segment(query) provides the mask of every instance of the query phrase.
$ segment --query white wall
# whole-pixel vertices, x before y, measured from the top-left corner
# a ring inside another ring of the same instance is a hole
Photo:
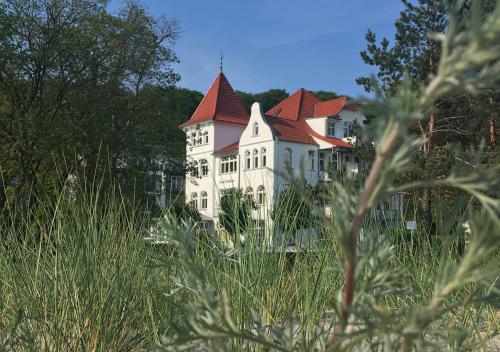
[[[254,197],[257,201],[257,191],[260,185],[266,189],[266,204],[260,207],[259,211],[263,214],[267,212],[270,207],[274,195],[273,190],[275,182],[275,175],[273,170],[275,149],[276,142],[275,142],[272,130],[265,119],[260,103],[254,103],[252,106],[250,120],[246,128],[243,132],[240,140],[239,155],[241,163],[240,174],[241,178],[240,183],[240,187],[244,192],[251,186]],[[251,165],[250,169],[246,169],[246,152],[250,151]],[[262,152],[265,147],[266,153],[266,167],[262,166]],[[254,160],[254,150],[257,150],[258,160],[258,167],[255,169]],[[258,135],[254,135],[254,124],[258,123]]]
[[[338,120],[332,118],[331,120],[335,121],[335,136],[331,136],[336,138],[343,139],[344,137],[344,122],[348,122],[353,123],[355,120],[361,127],[364,123],[365,118],[361,111],[357,110],[349,110],[345,109],[340,112]],[[327,125],[328,117],[319,117],[317,118],[310,118],[305,120],[311,128],[316,132],[323,136],[327,136]]]
[[[306,119],[306,121],[311,128],[317,133],[324,136],[326,135],[327,118],[325,117],[320,117],[316,118],[312,118]]]

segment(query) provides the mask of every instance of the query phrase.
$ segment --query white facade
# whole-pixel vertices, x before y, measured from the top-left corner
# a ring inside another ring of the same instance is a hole
[[[194,165],[194,169],[187,172],[185,184],[186,201],[194,203],[204,218],[217,224],[218,206],[222,190],[235,187],[239,188],[246,192],[251,192],[258,206],[255,217],[265,218],[279,194],[288,182],[280,173],[298,173],[302,161],[304,168],[303,173],[307,180],[313,184],[326,178],[325,171],[332,155],[338,158],[337,166],[345,165],[349,171],[357,171],[357,164],[350,148],[339,148],[334,144],[336,140],[345,142],[349,137],[349,125],[356,121],[359,125],[363,125],[364,117],[359,109],[344,109],[337,115],[333,117],[324,116],[305,119],[309,127],[316,134],[312,136],[313,143],[302,143],[277,137],[275,131],[264,114],[260,103],[253,103],[250,119],[246,125],[212,120],[193,124],[183,128],[188,140],[186,155],[188,164]]]

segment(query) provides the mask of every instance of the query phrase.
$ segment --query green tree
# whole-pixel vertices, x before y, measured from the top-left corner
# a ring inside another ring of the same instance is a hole
[[[450,3],[446,1],[422,0],[415,1],[403,0],[404,8],[395,24],[396,30],[393,46],[385,37],[378,44],[375,33],[369,29],[366,35],[367,49],[360,54],[365,63],[377,68],[375,80],[368,77],[360,77],[355,81],[369,92],[378,87],[389,97],[395,93],[405,75],[409,77],[415,92],[428,83],[436,75],[441,54],[441,46],[435,34],[445,34],[449,21],[448,12]],[[420,147],[421,155],[415,161],[415,166],[440,162],[441,158],[431,156],[437,148],[443,148],[449,143],[458,142],[465,148],[472,146],[475,150],[488,133],[486,129],[490,126],[492,113],[496,108],[494,104],[488,104],[488,97],[499,95],[491,91],[485,91],[478,95],[464,94],[458,95],[451,92],[447,95],[441,97],[426,113],[426,118],[417,122],[410,130],[418,134],[427,141]],[[430,228],[432,221],[432,194],[430,188],[424,188],[419,192],[422,218],[425,227]],[[492,10],[493,1],[485,1],[481,10],[485,14]],[[433,170],[425,169],[418,174],[423,178],[433,177]],[[470,4],[466,4],[459,15],[465,18],[470,14]],[[450,162],[446,161],[444,165],[434,165],[434,169],[444,169]]]
[[[222,190],[219,207],[219,214],[218,218],[220,224],[227,232],[233,236],[234,243],[237,243],[237,235],[242,233],[250,226],[252,218],[251,217],[251,212],[255,207],[254,202],[250,195],[244,194],[242,190],[237,188],[229,188],[231,189]]]
[[[264,92],[254,94],[238,91],[235,92],[249,114],[250,113],[251,105],[255,102],[259,102],[262,104],[264,112],[268,110],[289,96],[289,94],[283,89],[271,89]]]
[[[178,28],[175,22],[149,16],[140,5],[129,3],[116,15],[109,14],[106,9],[107,1],[97,0],[22,1],[12,0],[0,4],[0,160],[1,170],[7,182],[15,178],[18,182],[17,193],[29,192],[36,195],[43,188],[47,188],[57,178],[66,179],[65,175],[79,168],[94,171],[94,167],[104,170],[103,164],[108,165],[112,176],[122,171],[124,166],[140,168],[151,159],[151,150],[157,150],[160,143],[154,134],[159,123],[152,124],[145,88],[151,85],[170,86],[178,80],[178,75],[173,72],[171,64],[177,60],[171,46],[177,36]]]
[[[311,91],[311,93],[323,101],[339,98],[340,96],[334,92],[319,90],[321,91]]]

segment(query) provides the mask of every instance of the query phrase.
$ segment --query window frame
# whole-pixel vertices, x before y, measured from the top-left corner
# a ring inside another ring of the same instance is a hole
[[[283,150],[283,168],[290,169],[294,168],[293,167],[293,156],[291,148],[288,147]]]
[[[221,158],[220,161],[220,174],[225,174],[234,173],[238,171],[238,159],[237,155],[233,154],[232,155],[228,155]]]
[[[194,208],[197,209],[198,209],[198,193],[196,192],[192,192],[191,195],[191,201],[193,205]]]
[[[251,152],[248,150],[246,150],[245,153],[245,170],[250,170],[251,168]]]
[[[252,136],[255,137],[259,135],[259,126],[258,122],[254,122],[252,128]]]
[[[332,119],[327,119],[327,136],[331,137],[335,137],[336,129],[336,121]],[[333,133],[331,133],[331,131],[333,128]]]
[[[325,171],[325,152],[323,151],[318,151],[318,171],[323,172]]]
[[[208,175],[209,170],[208,165],[208,161],[205,159],[201,159],[200,162],[200,173],[201,177],[209,176]]]
[[[206,191],[202,191],[200,194],[200,209],[202,209],[204,210],[208,208],[208,195]]]
[[[346,138],[350,137],[352,125],[352,122],[346,121],[344,121],[344,138]]]
[[[314,171],[315,169],[315,151],[313,150],[309,150],[308,153],[308,171]]]
[[[256,194],[256,203],[261,206],[262,206],[266,205],[267,202],[266,201],[267,196],[266,191],[263,185],[261,185],[257,187]]]

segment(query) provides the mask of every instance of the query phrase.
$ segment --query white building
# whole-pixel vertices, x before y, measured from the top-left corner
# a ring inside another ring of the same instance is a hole
[[[213,224],[217,224],[218,204],[222,190],[237,187],[248,193],[252,193],[259,207],[255,215],[261,219],[265,219],[271,206],[288,182],[281,174],[298,169],[302,160],[305,167],[304,174],[307,180],[313,184],[328,177],[326,171],[330,167],[339,168],[341,164],[351,171],[357,171],[357,163],[352,152],[353,146],[348,142],[354,120],[362,126],[364,119],[358,105],[348,105],[346,97],[326,101],[322,101],[304,89],[300,89],[268,111],[264,113],[259,102],[253,104],[249,117],[223,73],[220,72],[191,118],[180,126],[187,135],[187,163],[193,166],[186,176],[185,190],[187,202],[192,201],[205,219]]]

